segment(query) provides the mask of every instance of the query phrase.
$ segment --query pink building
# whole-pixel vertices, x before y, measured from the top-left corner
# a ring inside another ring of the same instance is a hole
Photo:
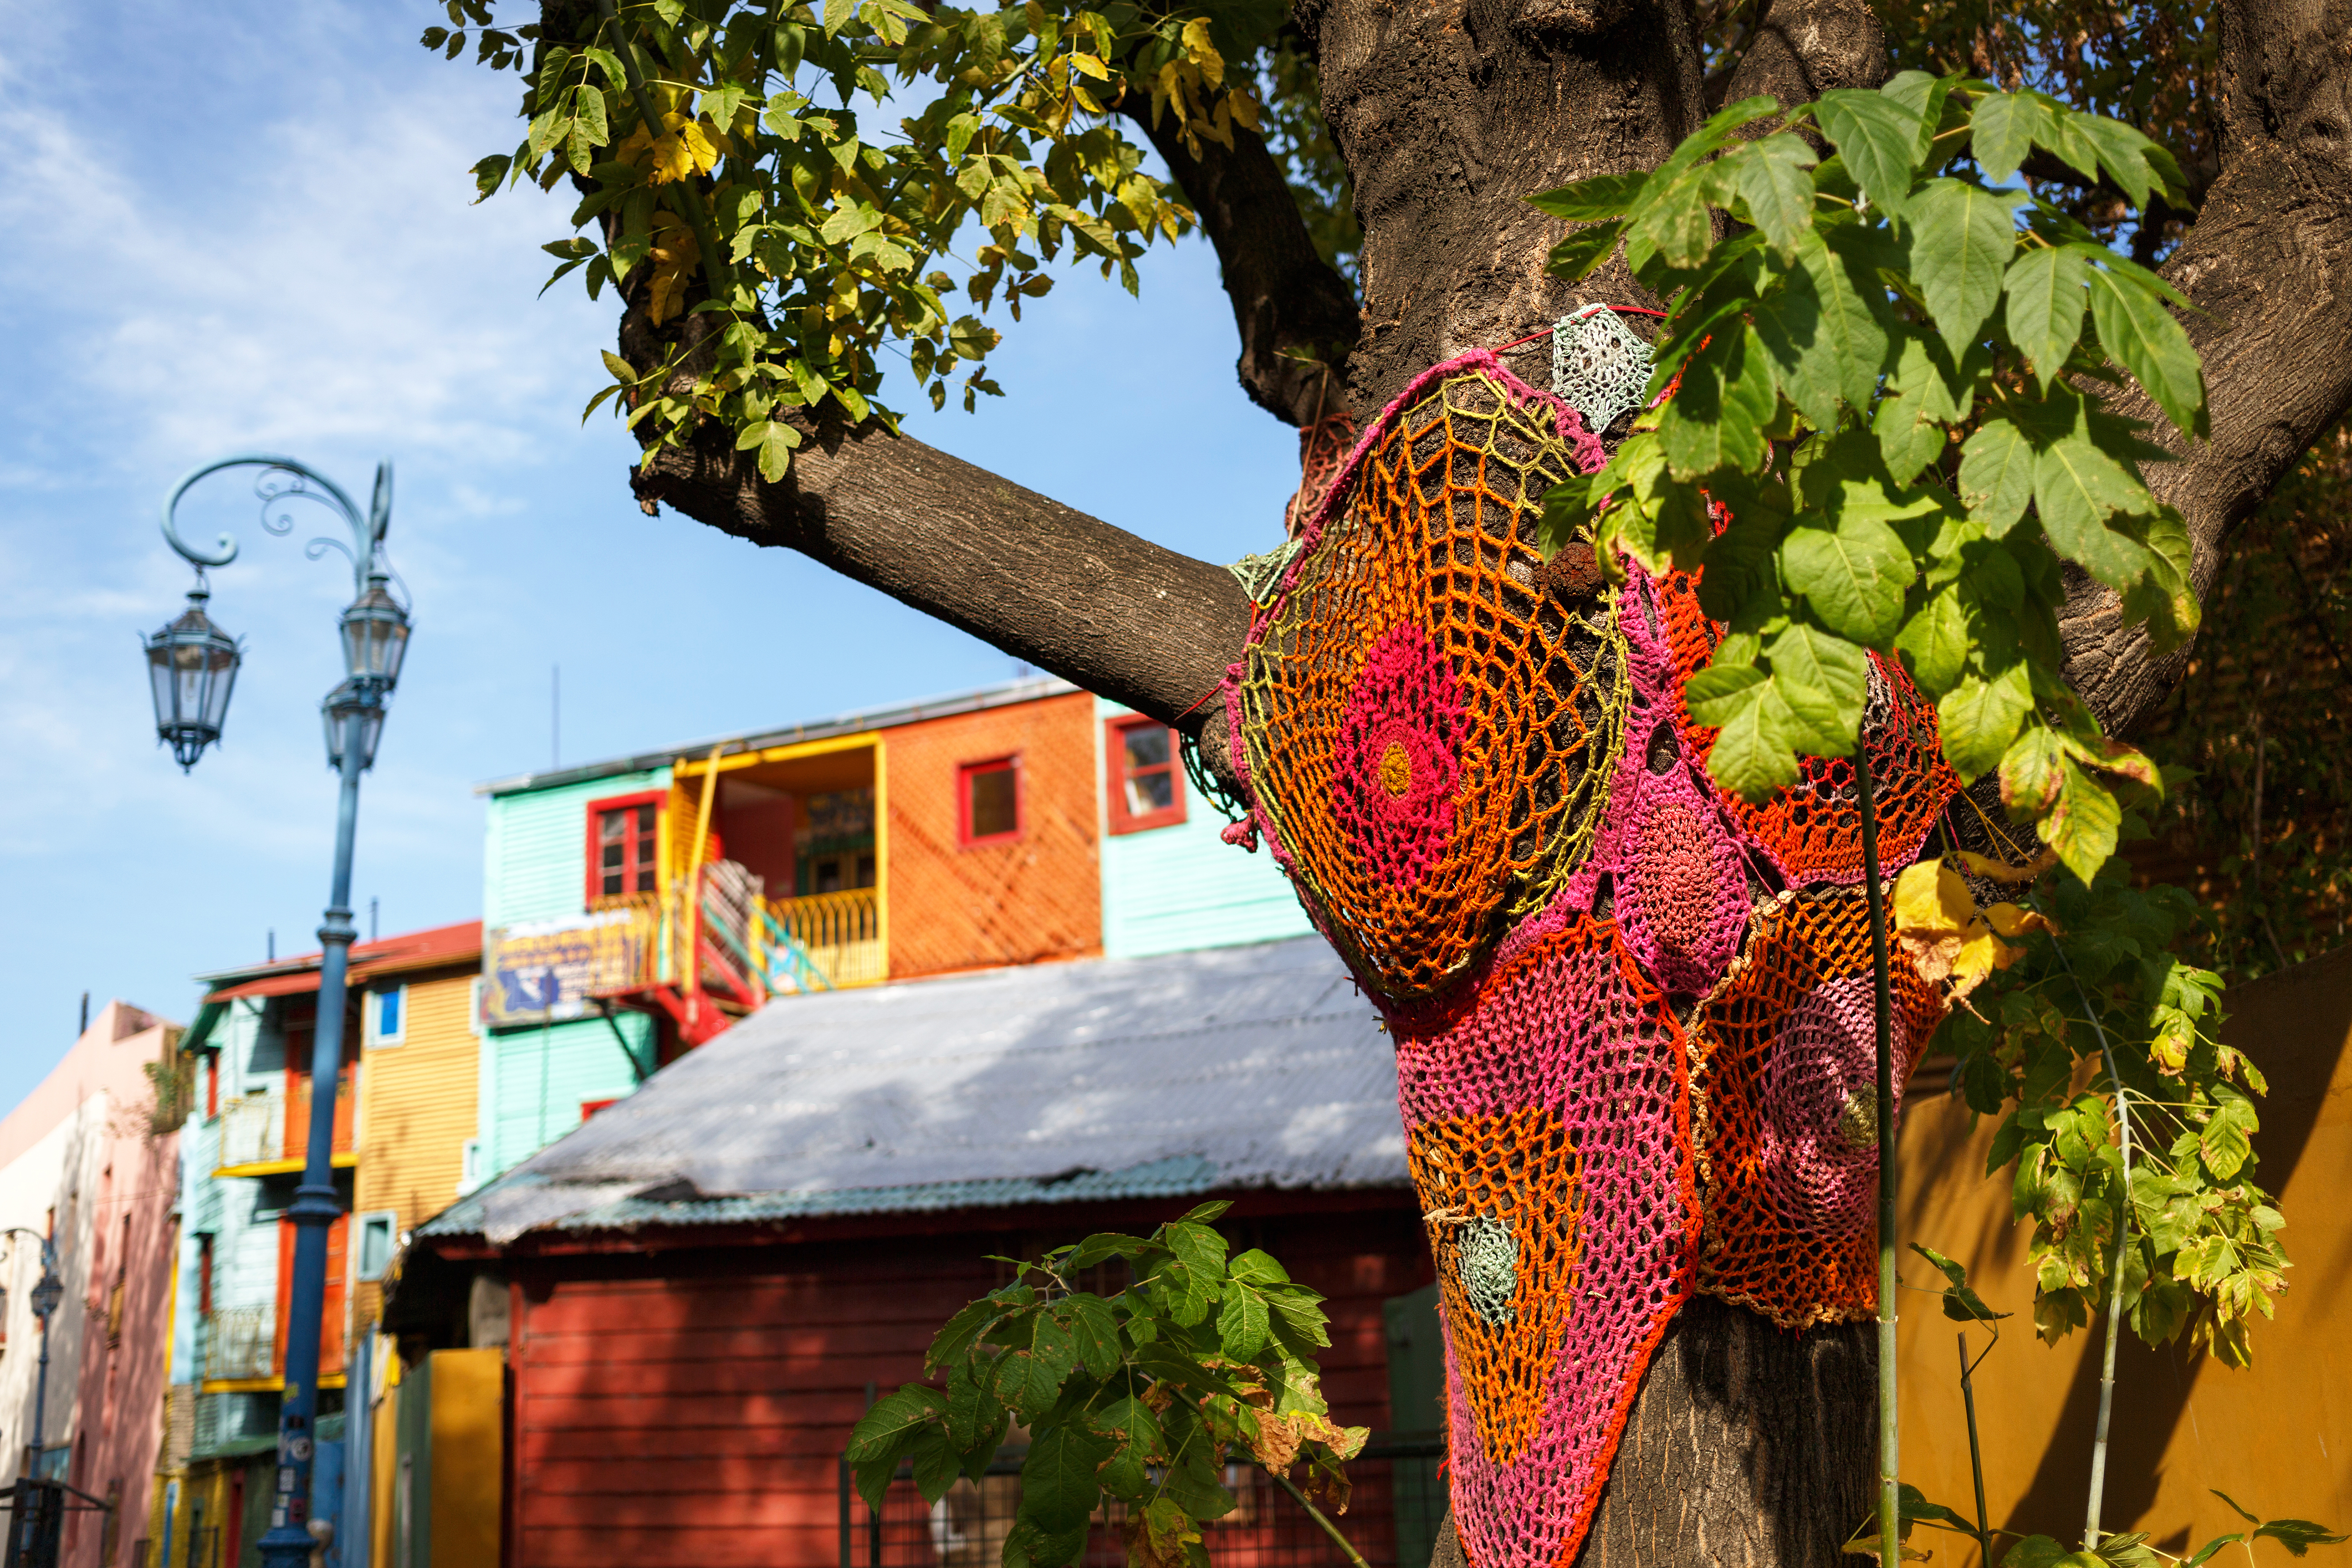
[[[55,1070],[0,1122],[0,1226],[52,1237],[64,1299],[51,1320],[46,1411],[38,1438],[43,1469],[114,1508],[69,1513],[64,1559],[70,1568],[111,1568],[141,1563],[163,1426],[177,1176],[180,1080],[172,1075],[180,1027],[119,1001],[102,1008]],[[32,1429],[42,1334],[29,1301],[42,1268],[37,1240],[23,1235],[0,1237],[0,1285],[7,1292],[0,1318],[0,1478],[14,1479],[36,1436]]]

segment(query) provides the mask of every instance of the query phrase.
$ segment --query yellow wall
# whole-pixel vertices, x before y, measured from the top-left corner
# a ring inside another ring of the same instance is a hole
[[[479,1042],[470,1025],[473,971],[409,982],[404,1040],[396,1046],[364,1048],[363,1100],[355,1195],[356,1212],[398,1211],[400,1231],[412,1230],[456,1201],[462,1171],[463,1144],[477,1134]],[[354,1292],[354,1328],[373,1322],[380,1314],[380,1286],[362,1281]]]
[[[2264,1518],[2299,1517],[2352,1529],[2352,1339],[2336,1296],[2352,1265],[2352,948],[2231,991],[2224,1037],[2247,1051],[2267,1078],[2256,1179],[2279,1195],[2289,1225],[2282,1238],[2294,1265],[2273,1321],[2254,1326],[2252,1368],[2234,1372],[2179,1344],[2149,1351],[2126,1332],[2119,1355],[2104,1521],[2107,1531],[2145,1530],[2158,1548],[2179,1554],[2241,1523],[2208,1489],[2220,1489]],[[1903,1125],[1902,1239],[1927,1243],[1964,1261],[1990,1306],[2017,1313],[1973,1380],[1992,1525],[2075,1542],[2083,1531],[2105,1318],[2051,1348],[2033,1338],[2025,1231],[2011,1225],[2007,1181],[1982,1175],[1993,1122],[1941,1096],[1921,1099]],[[1903,1476],[1932,1500],[1974,1514],[1955,1331],[1932,1298],[1906,1291],[1900,1308]],[[1951,1568],[1972,1568],[1975,1550],[1949,1538],[1927,1542]],[[1904,1279],[1927,1284],[1927,1269],[1906,1252]],[[2286,1560],[2274,1545],[2263,1545],[2272,1563]]]
[[[499,1348],[435,1351],[431,1355],[431,1562],[434,1568],[480,1568],[499,1561],[505,1352]]]

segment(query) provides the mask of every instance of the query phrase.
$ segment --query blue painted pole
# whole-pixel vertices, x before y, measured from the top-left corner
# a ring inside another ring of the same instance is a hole
[[[264,1568],[306,1568],[315,1542],[308,1529],[311,1474],[316,1449],[317,1384],[324,1310],[329,1228],[343,1210],[333,1179],[331,1158],[346,999],[349,948],[355,935],[349,906],[365,711],[356,707],[343,716],[337,838],[331,900],[318,933],[323,947],[311,1072],[311,1102],[303,1179],[285,1216],[297,1226],[291,1276],[276,1481],[270,1528],[257,1542]]]

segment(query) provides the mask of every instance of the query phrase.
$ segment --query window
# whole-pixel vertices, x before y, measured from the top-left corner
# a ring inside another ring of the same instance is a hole
[[[461,1173],[457,1190],[460,1196],[469,1194],[481,1184],[483,1179],[482,1169],[482,1149],[480,1139],[467,1139],[461,1144]]]
[[[1146,718],[1112,720],[1106,726],[1106,747],[1108,831],[1115,835],[1180,824],[1186,820],[1186,789],[1175,733],[1166,726]]]
[[[358,1249],[356,1262],[357,1277],[362,1280],[381,1280],[387,1272],[394,1252],[397,1235],[397,1214],[392,1211],[378,1211],[360,1215]]]
[[[205,1052],[205,1115],[208,1121],[219,1115],[219,1054],[217,1050]]]
[[[581,1101],[581,1120],[584,1122],[595,1114],[616,1101],[618,1097],[609,1097],[602,1099]]]
[[[404,1038],[406,986],[401,985],[388,989],[370,992],[367,995],[366,1032],[369,1045],[378,1047],[398,1046]]]
[[[962,765],[959,772],[960,839],[965,847],[1008,841],[1018,837],[1021,826],[1018,758],[1006,758]]]
[[[197,1237],[197,1310],[200,1314],[210,1314],[213,1310],[214,1256],[214,1236],[209,1233],[199,1233]]]
[[[587,898],[592,903],[598,899],[658,891],[657,846],[660,795],[650,793],[589,802],[587,809]]]

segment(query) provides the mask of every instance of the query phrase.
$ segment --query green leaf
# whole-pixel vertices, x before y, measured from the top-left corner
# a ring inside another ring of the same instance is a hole
[[[2209,1489],[2210,1493],[2218,1498],[2248,1522],[2258,1525],[2263,1522],[2256,1514],[2251,1512],[2226,1493],[2215,1489]]]
[[[2006,276],[2006,324],[2011,340],[2030,362],[2045,393],[2060,374],[2081,332],[2086,279],[2091,270],[2084,257],[2070,247],[2041,247],[2028,250],[2011,264]]]
[[[2010,211],[2026,196],[2019,192],[1992,192],[1968,182],[1943,177],[1930,182],[1906,203],[1901,216],[1911,237],[1912,270],[1936,324],[1954,351],[1973,342],[2000,298],[2003,276],[2016,250],[2016,231]]]
[[[936,1389],[909,1384],[877,1401],[856,1424],[844,1455],[854,1463],[887,1458],[893,1462],[927,1429],[934,1429],[947,1409],[947,1394]]]
[[[1074,1423],[1055,1423],[1035,1433],[1021,1471],[1021,1513],[1051,1536],[1082,1527],[1099,1501],[1100,1489],[1096,1474],[1113,1451],[1113,1444]]]
[[[1629,243],[1661,258],[1671,267],[1685,269],[1697,265],[1712,244],[1712,228],[1701,185],[1695,178],[1669,187],[1664,195],[1644,205],[1639,216],[1629,221]]]
[[[848,23],[855,18],[858,0],[824,0],[823,14],[823,27],[827,38],[835,37]]]
[[[1007,1303],[992,1295],[971,1302],[955,1313],[939,1331],[926,1354],[925,1371],[937,1372],[963,1358],[982,1331],[1001,1314],[1009,1309]]]
[[[1947,426],[1927,409],[1926,398],[1906,390],[1882,400],[1874,412],[1873,426],[1888,475],[1898,485],[1909,485],[1923,468],[1938,458],[1948,442]]]
[[[1791,531],[1781,545],[1782,574],[1792,591],[1803,595],[1815,616],[1832,632],[1866,647],[1886,647],[1900,624],[1904,598],[1915,574],[1909,552],[1891,526],[1874,518],[1847,515],[1835,529],[1802,525]]]
[[[1266,1342],[1269,1330],[1267,1307],[1263,1298],[1247,1287],[1235,1284],[1225,1289],[1217,1324],[1220,1344],[1227,1360],[1244,1363],[1255,1360]]]
[[[1938,1268],[1948,1279],[1948,1289],[1943,1294],[1943,1308],[1947,1317],[1954,1321],[1990,1322],[2014,1314],[1993,1312],[1971,1287],[1966,1267],[1935,1249],[1915,1242],[1910,1247]]]
[[[1721,467],[1747,471],[1761,466],[1769,449],[1763,432],[1778,405],[1769,360],[1754,330],[1742,324],[1737,331],[1720,329],[1713,344],[1686,362],[1681,387],[1662,411],[1658,426],[1659,443],[1676,479],[1696,479]]]
[[[1819,160],[1811,147],[1792,132],[1781,132],[1748,145],[1732,156],[1737,159],[1736,187],[1749,214],[1749,221],[1784,259],[1792,258],[1799,241],[1812,227],[1816,192],[1808,172]]]
[[[2147,490],[2095,443],[2079,421],[2074,428],[2034,455],[2033,481],[2035,502],[2042,528],[2058,553],[2077,563],[2099,581],[2120,591],[2135,584],[2150,567],[2148,552],[2126,535],[2107,526],[2107,518],[2117,510],[2132,510],[2150,503]]]
[[[1631,211],[1651,177],[1646,172],[1599,175],[1527,197],[1529,204],[1549,216],[1572,222],[1588,223],[1620,217]]]
[[[1895,650],[1923,689],[1938,698],[1953,690],[1963,672],[1969,650],[1969,627],[1957,586],[1948,586],[1933,595],[1906,623],[1895,638]]]
[[[1574,230],[1552,248],[1548,260],[1548,270],[1572,282],[1581,279],[1607,260],[1614,251],[1626,227],[1621,221]]]
[[[1035,1310],[1025,1323],[1026,1336],[999,1358],[992,1382],[994,1394],[1028,1422],[1034,1422],[1051,1407],[1066,1378],[1077,1364],[1076,1347],[1070,1334],[1046,1310]]]
[[[2247,1131],[2239,1119],[2223,1111],[2211,1116],[2200,1132],[2199,1153],[2217,1181],[2226,1183],[2233,1180],[2251,1156],[2252,1150]]]
[[[2184,330],[2158,300],[2129,279],[2105,269],[2087,268],[2091,310],[2103,348],[2137,379],[2172,424],[2186,436],[2201,437],[2208,433],[2205,391],[2198,357]]]
[[[2054,1568],[2070,1555],[2067,1549],[2054,1539],[2042,1535],[2030,1535],[2020,1541],[2006,1552],[2001,1561],[2001,1568]]]
[[[935,1428],[923,1434],[915,1446],[912,1455],[912,1477],[926,1504],[936,1504],[953,1484],[963,1468],[962,1456],[951,1446],[944,1434]]]
[[[1759,302],[1751,313],[1753,328],[1772,368],[1780,393],[1816,427],[1832,428],[1838,422],[1840,401],[1850,380],[1837,353],[1822,341],[1825,329],[1822,299],[1808,271],[1799,270]],[[1864,321],[1874,329],[1866,313]]]
[[[2110,789],[2071,757],[2064,757],[2059,763],[2060,781],[2056,803],[2039,822],[2037,831],[2042,841],[2058,853],[2061,862],[2087,887],[2102,866],[2114,855],[2119,835],[2121,809]]]
[[[1750,800],[1759,800],[1796,781],[1794,720],[1785,701],[1765,673],[1753,668],[1702,668],[1685,684],[1685,698],[1695,720],[1720,731],[1706,758],[1709,774],[1723,787]]]
[[[1972,781],[2000,765],[2016,736],[2017,728],[2032,707],[2029,668],[2021,662],[2012,665],[1990,681],[1967,675],[1937,704],[1940,738],[1945,757],[1962,778]]]
[[[1882,237],[1857,224],[1842,224],[1825,233],[1818,228],[1799,246],[1798,261],[1820,302],[1820,337],[1813,353],[1829,354],[1843,398],[1856,410],[1868,407],[1889,353],[1892,318],[1885,302],[1885,288],[1875,273],[1883,258]]]
[[[1869,670],[1866,650],[1811,626],[1798,624],[1779,634],[1768,647],[1773,686],[1795,723],[1790,743],[1795,751],[1807,755],[1836,756],[1851,754],[1867,700]]]
[[[1122,1348],[1118,1322],[1108,1302],[1090,1293],[1076,1293],[1068,1298],[1066,1324],[1079,1363],[1096,1379],[1108,1379],[1119,1364]]]
[[[1816,121],[1838,149],[1841,159],[1872,205],[1888,212],[1902,205],[1919,160],[1920,114],[1877,92],[1856,89],[1839,89],[1822,93],[1814,107]]]
[[[1989,537],[2000,539],[2017,523],[2032,495],[2035,452],[2022,431],[2007,418],[1988,419],[1965,443],[1958,476],[1963,503],[1969,507],[1971,517],[1983,525]]]
[[[2252,1533],[2257,1537],[2276,1540],[2285,1546],[2292,1555],[2298,1557],[2305,1555],[2309,1546],[2316,1544],[2341,1544],[2347,1541],[2347,1535],[2330,1531],[2325,1526],[2312,1521],[2295,1519],[2282,1519],[2266,1521]]]
[[[1161,1238],[1181,1263],[1203,1283],[1214,1282],[1224,1275],[1228,1244],[1224,1237],[1205,1224],[1188,1220],[1173,1222],[1163,1227]]]
[[[2217,1537],[2201,1547],[2193,1554],[2183,1561],[2180,1568],[2198,1568],[2227,1546],[2240,1542],[2245,1538],[2240,1533],[2232,1533]]]
[[[2077,113],[2072,121],[2072,128],[2095,149],[2098,163],[2130,198],[2134,207],[2146,208],[2152,187],[2159,182],[2146,154],[2153,143],[2136,129],[2121,121],[2100,115]]]
[[[1979,96],[1971,113],[1971,149],[1986,179],[1995,185],[2009,185],[2027,155],[2038,132],[2045,142],[2054,135],[2047,108],[2031,93],[1991,93]]]
[[[1252,1248],[1233,1258],[1229,1266],[1229,1275],[1233,1279],[1253,1286],[1261,1286],[1288,1284],[1291,1279],[1277,1261],[1261,1249]]]
[[[1919,117],[1916,156],[1924,160],[1930,150],[1944,104],[1954,84],[1948,79],[1920,69],[1909,69],[1898,73],[1881,85],[1878,91]]]
[[[792,452],[801,444],[801,434],[790,425],[772,420],[748,426],[739,435],[737,450],[756,449],[759,470],[763,480],[771,484],[782,482],[789,468]]]

